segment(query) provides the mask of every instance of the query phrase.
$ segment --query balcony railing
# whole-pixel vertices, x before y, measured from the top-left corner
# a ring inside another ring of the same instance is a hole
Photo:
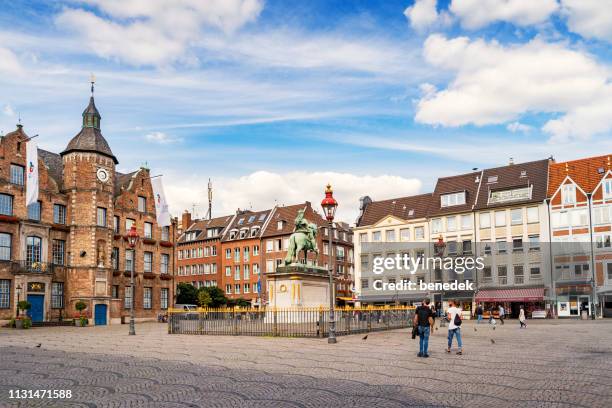
[[[41,262],[36,262],[25,260],[21,260],[17,261],[12,261],[12,270],[14,274],[32,273],[49,274],[53,273],[55,265],[53,263]]]

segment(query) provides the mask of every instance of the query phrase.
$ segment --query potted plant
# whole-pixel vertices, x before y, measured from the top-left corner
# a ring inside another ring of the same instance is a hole
[[[26,311],[31,309],[31,305],[28,301],[24,300],[17,303],[18,314],[15,320],[15,327],[18,329],[22,329],[31,327],[31,319],[27,315],[22,317],[21,315],[21,311]]]
[[[87,317],[83,315],[83,310],[87,309],[87,305],[86,303],[82,301],[78,301],[75,305],[75,309],[79,312],[78,319],[78,320],[79,321],[75,320],[75,325],[82,327],[86,326],[88,325],[88,321]]]

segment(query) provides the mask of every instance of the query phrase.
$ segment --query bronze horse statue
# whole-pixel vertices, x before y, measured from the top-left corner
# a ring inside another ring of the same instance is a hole
[[[309,251],[315,253],[314,263],[316,264],[319,252],[316,239],[317,233],[317,226],[304,219],[304,210],[299,210],[295,222],[295,229],[290,237],[287,255],[284,261],[285,266],[299,261],[299,254],[304,250],[304,259],[306,262]]]

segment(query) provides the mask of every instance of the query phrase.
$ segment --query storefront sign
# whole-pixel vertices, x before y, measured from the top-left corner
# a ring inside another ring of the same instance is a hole
[[[29,292],[44,292],[45,290],[45,283],[37,282],[29,282],[27,286],[28,293]]]

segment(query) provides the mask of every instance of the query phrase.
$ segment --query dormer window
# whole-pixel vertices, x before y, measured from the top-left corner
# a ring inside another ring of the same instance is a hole
[[[267,215],[267,213],[263,213],[265,214],[261,214],[259,218],[259,222],[261,222],[265,220]]]
[[[284,226],[284,220],[283,222],[282,220],[277,222],[277,230],[282,230]]]
[[[249,223],[253,223],[255,221],[256,217],[256,216],[253,215],[249,217],[248,222]]]
[[[574,184],[567,184],[563,185],[561,193],[562,197],[562,203],[565,204],[574,204],[576,201],[576,189]]]
[[[256,237],[260,229],[260,228],[256,227],[258,228],[252,228],[251,231],[251,237]]]
[[[460,192],[445,194],[441,195],[441,207],[447,207],[451,206],[462,205],[466,203],[466,194],[465,190]]]
[[[238,235],[238,231],[237,230],[233,230],[231,231],[230,232],[229,239],[231,240],[236,239],[237,235]]]
[[[488,185],[489,184],[496,183],[498,182],[498,177],[497,175],[495,176],[489,176],[487,180]]]
[[[238,222],[238,225],[242,225],[244,222],[244,218],[240,218]]]
[[[248,231],[248,229],[242,229],[240,232],[240,239],[244,239],[247,235]]]

